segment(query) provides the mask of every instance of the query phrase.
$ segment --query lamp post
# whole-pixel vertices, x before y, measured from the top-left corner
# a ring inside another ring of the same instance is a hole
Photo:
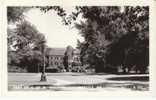
[[[47,81],[45,71],[45,47],[46,46],[42,45],[42,49],[43,57],[43,66],[42,71],[41,78],[40,82],[41,81],[44,82],[42,81]]]

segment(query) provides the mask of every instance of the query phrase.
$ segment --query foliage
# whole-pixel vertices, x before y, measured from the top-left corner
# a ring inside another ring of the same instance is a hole
[[[41,6],[37,6],[37,8],[38,8],[43,12],[45,13],[48,12],[52,10],[57,12],[57,15],[61,17],[62,18],[62,22],[64,25],[68,25],[72,23],[71,22],[72,19],[68,17],[67,19],[66,15],[67,17],[66,11],[62,8],[64,7],[56,6],[43,6],[45,7]]]
[[[73,49],[74,51],[73,47],[69,46],[67,46],[63,59],[63,64],[65,67],[66,71],[69,71],[69,68],[72,63],[71,60],[72,62],[73,56]]]
[[[136,69],[140,70],[141,72],[145,72],[146,70],[149,65],[149,38],[148,34],[149,34],[149,13],[149,8],[147,7],[140,7],[136,6],[138,7],[125,7],[125,12],[123,12],[123,16],[125,16],[122,18],[124,23],[125,23],[125,30],[127,30],[126,34],[122,37],[116,42],[115,42],[111,45],[110,54],[108,55],[109,63],[117,65],[123,65],[125,69],[127,66],[129,69],[130,70],[132,66],[136,66]]]
[[[124,11],[122,12],[120,11],[121,7],[81,7],[79,8],[81,13],[83,13],[83,17],[87,19],[86,23],[76,24],[76,26],[80,31],[80,32],[85,39],[85,42],[81,43],[80,46],[81,52],[81,56],[86,59],[88,59],[86,61],[91,65],[95,65],[96,71],[102,71],[102,68],[108,64],[110,64],[116,66],[123,65],[125,69],[127,67],[135,66],[141,70],[144,71],[148,65],[149,51],[148,53],[149,47],[148,41],[149,35],[148,37],[149,31],[149,22],[148,24],[149,18],[148,19],[149,13],[149,8],[147,7],[132,7],[126,6]]]
[[[31,8],[21,7],[8,7],[8,23],[9,25],[11,21],[12,23],[12,24],[16,25],[16,28],[12,29],[11,30],[8,26],[8,62],[8,66],[16,66],[20,68],[26,69],[30,72],[36,72],[40,70],[43,65],[43,61],[45,46],[45,42],[46,44],[45,38],[43,34],[39,32],[38,31],[35,26],[34,26],[30,23],[28,21],[24,20],[24,12]],[[15,22],[20,21],[17,23]]]
[[[83,64],[90,64],[90,67],[95,67],[97,73],[98,72],[102,71],[107,68],[105,67],[112,66],[123,66],[123,69],[127,68],[131,69],[131,67],[136,66],[136,70],[137,69],[143,72],[147,69],[147,66],[149,66],[149,11],[149,7],[145,6],[126,6],[122,7],[118,6],[77,6],[75,7],[76,11],[71,14],[70,16],[66,16],[65,11],[62,7],[58,6],[56,7],[52,7],[48,6],[50,7],[46,7],[42,10],[46,12],[52,10],[54,10],[58,12],[60,17],[67,22],[65,25],[68,25],[72,23],[78,16],[78,15],[82,14],[83,19],[86,19],[85,22],[81,21],[80,23],[75,23],[75,26],[80,32],[85,41],[83,42],[78,42],[78,47],[81,51],[81,60]]]
[[[10,6],[8,7],[7,8],[7,19],[9,23],[15,23],[16,22],[24,19],[24,12],[28,11],[31,7],[14,7]]]

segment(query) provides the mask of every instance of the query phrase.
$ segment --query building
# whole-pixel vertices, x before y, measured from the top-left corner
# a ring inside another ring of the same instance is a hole
[[[63,59],[65,55],[66,51],[66,48],[47,48],[46,53],[46,58],[48,59],[47,62],[47,69],[57,68],[60,67],[64,66],[63,63]],[[71,63],[72,64],[74,61],[77,65],[78,64],[82,63],[80,61],[80,51],[77,49],[73,49],[72,53],[72,57],[69,57],[71,58],[67,60],[70,60],[69,65],[70,63],[69,67],[72,67]]]
[[[48,67],[46,68],[57,68],[59,66],[63,66],[63,59],[65,51],[65,48],[48,48],[46,51],[46,55],[48,56],[46,56],[48,60],[47,59],[48,66],[47,64]]]

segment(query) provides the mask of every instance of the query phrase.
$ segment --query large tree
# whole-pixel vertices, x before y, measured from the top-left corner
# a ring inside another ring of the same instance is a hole
[[[7,11],[8,21],[8,25],[11,24],[15,26],[14,30],[9,27],[8,28],[8,65],[15,66],[17,66],[21,68],[27,68],[29,72],[36,71],[39,69],[39,67],[43,66],[43,62],[44,54],[43,50],[45,46],[46,41],[44,35],[37,30],[36,27],[29,22],[25,20],[24,16],[24,12],[28,11],[31,7],[8,7]]]
[[[71,14],[70,16],[66,16],[65,11],[62,7],[56,6],[50,6],[46,7],[41,7],[41,11],[42,10],[46,12],[52,10],[53,10],[57,11],[59,16],[61,16],[66,25],[69,25],[73,21],[80,15],[86,20],[85,22],[77,23],[75,24],[78,29],[80,30],[80,34],[81,34],[85,41],[81,43],[79,43],[79,47],[78,47],[81,51],[81,59],[83,63],[87,63],[96,68],[96,72],[99,72],[109,65],[110,66],[123,66],[123,69],[133,67],[131,66],[136,66],[137,70],[139,68],[140,70],[145,71],[145,70],[149,64],[148,62],[149,54],[149,35],[148,37],[149,31],[149,7],[143,6],[122,6],[124,7],[116,6],[77,6],[75,7],[76,11]]]
[[[136,66],[136,69],[138,69],[142,72],[145,72],[146,69],[149,64],[148,62],[149,58],[149,35],[148,37],[149,31],[149,8],[147,7],[131,7],[128,6],[124,7],[112,7],[84,7],[80,8],[80,11],[83,12],[83,17],[88,19],[87,20],[87,21],[78,25],[77,26],[85,40],[85,42],[81,44],[82,53],[82,57],[84,57],[88,56],[87,60],[92,60],[89,62],[91,65],[95,65],[95,68],[97,72],[102,71],[102,68],[108,64],[114,66],[118,66],[122,65],[124,70],[124,72],[127,67],[130,69],[132,66]]]
[[[108,62],[114,65],[122,65],[124,69],[127,68],[130,70],[132,66],[136,66],[135,68],[141,71],[141,72],[145,72],[145,71],[149,65],[149,27],[149,8],[147,7],[138,7],[140,6],[135,7],[131,7],[127,6],[122,14],[123,16],[122,18],[123,22],[125,25],[124,29],[126,30],[126,34],[119,38],[117,42],[112,43],[112,44],[110,47],[110,53],[107,58],[108,58]]]
[[[10,33],[14,35],[10,37],[8,37],[8,47],[12,47],[13,48],[8,48],[9,50],[9,55],[8,53],[9,58],[11,53],[11,56],[13,53],[16,57],[18,55],[20,62],[19,64],[18,62],[18,66],[23,68],[27,68],[29,72],[30,71],[34,71],[35,67],[37,69],[39,65],[44,65],[38,63],[43,62],[43,49],[42,51],[44,44],[45,46],[45,38],[43,34],[39,33],[35,27],[28,22],[26,21],[21,21],[17,26],[15,30],[14,28],[14,33]],[[13,50],[10,50],[14,48],[14,52],[11,51]],[[10,34],[9,32],[8,34]]]
[[[124,34],[119,34],[122,33],[126,30],[123,30],[122,27],[124,27],[120,24],[118,23],[121,23],[120,15],[121,17],[120,7],[99,7],[93,6],[91,7],[79,7],[79,12],[81,12],[83,13],[83,17],[87,19],[85,23],[77,24],[76,23],[76,27],[80,30],[80,35],[81,33],[85,40],[80,47],[82,49],[81,52],[81,56],[82,60],[84,59],[88,59],[86,60],[91,66],[95,67],[96,71],[97,72],[101,72],[106,66],[106,57],[108,53],[108,45],[109,45],[114,42],[120,37]]]

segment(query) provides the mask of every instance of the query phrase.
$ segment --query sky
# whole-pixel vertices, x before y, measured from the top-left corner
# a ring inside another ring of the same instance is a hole
[[[26,19],[34,25],[36,26],[37,30],[45,35],[47,41],[47,45],[50,47],[63,48],[68,47],[66,46],[70,45],[75,48],[77,44],[77,39],[80,39],[78,40],[83,41],[83,37],[80,36],[79,31],[75,28],[71,28],[68,26],[62,25],[64,24],[60,21],[63,20],[57,15],[55,11],[52,10],[46,13],[41,12],[39,9],[34,9],[36,8],[29,10],[26,14],[25,12]],[[69,13],[72,11],[72,7],[66,7],[65,10],[66,10],[68,14]]]

